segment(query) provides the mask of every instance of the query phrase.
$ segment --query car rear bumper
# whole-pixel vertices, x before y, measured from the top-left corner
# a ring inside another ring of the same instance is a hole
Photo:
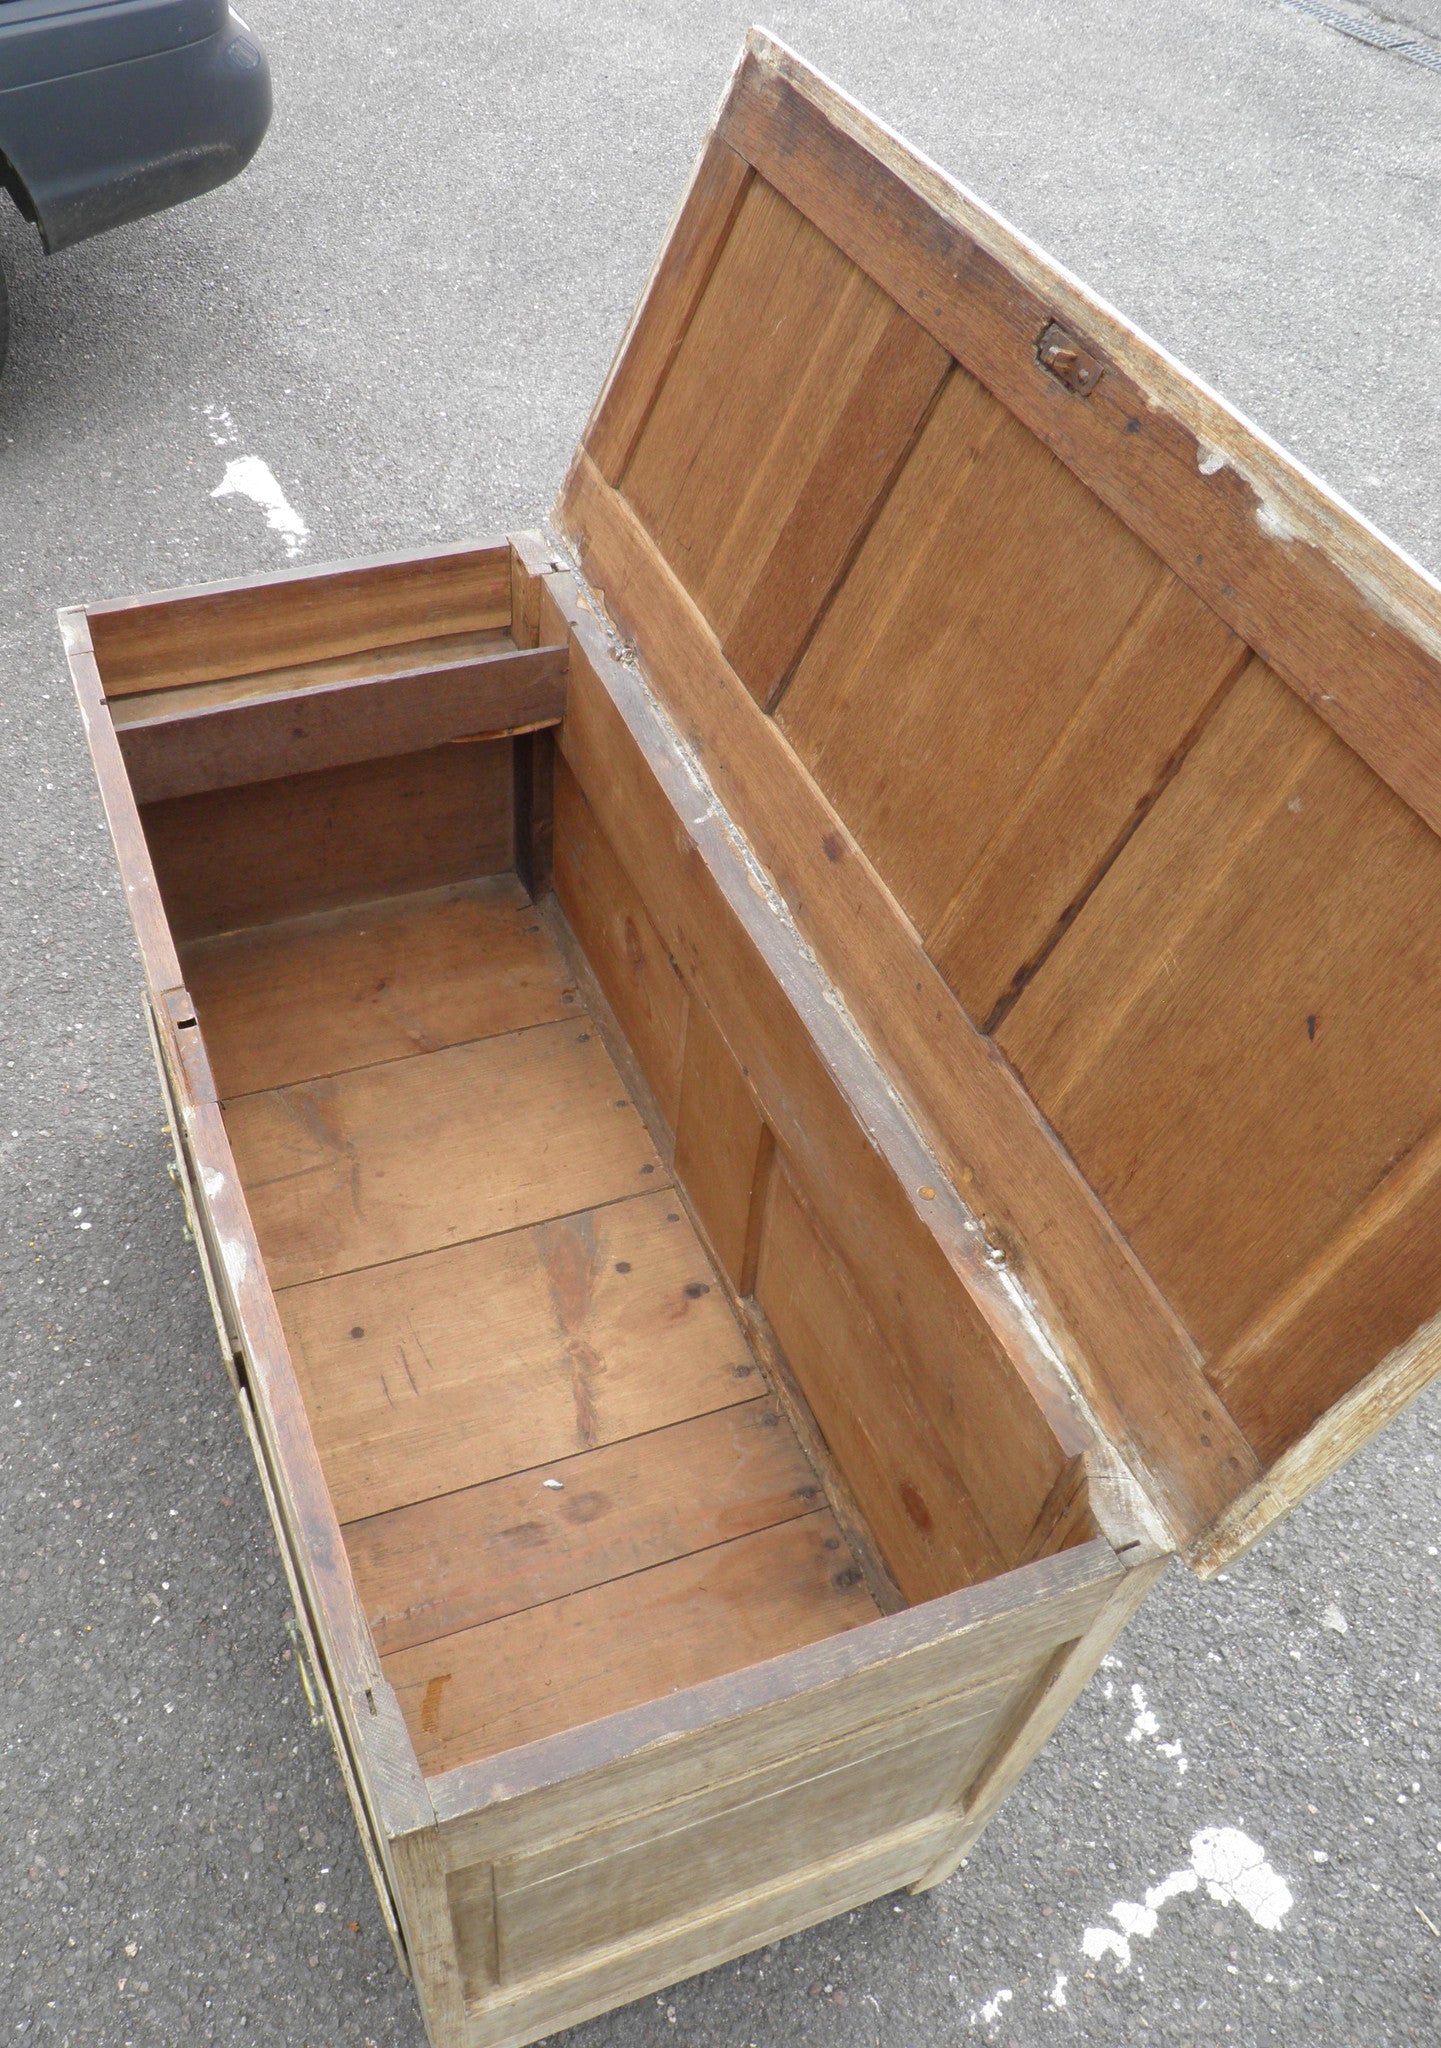
[[[0,152],[8,159],[22,192],[17,194],[50,252],[181,202],[227,182],[246,166],[265,135],[271,112],[270,70],[259,44],[238,16],[225,9],[221,26],[193,41],[0,90]]]

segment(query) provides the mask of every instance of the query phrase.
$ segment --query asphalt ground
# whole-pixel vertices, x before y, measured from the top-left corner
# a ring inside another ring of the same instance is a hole
[[[311,1726],[290,1651],[282,1577],[171,1186],[132,941],[52,618],[57,604],[285,566],[288,542],[244,495],[212,496],[238,453],[266,461],[307,534],[309,562],[531,525],[546,512],[737,49],[747,14],[723,4],[306,7],[247,0],[275,68],[276,124],[252,170],[220,194],[46,262],[14,212],[0,216],[15,333],[0,397],[0,1176],[0,1647],[5,1705],[0,1720],[0,2038],[63,2048],[266,2042],[292,2048],[417,2048],[423,2029],[386,1940],[324,1733]],[[954,2042],[1381,2047],[1441,2037],[1441,1669],[1437,1491],[1441,1396],[1432,1393],[1223,1579],[1202,1588],[1175,1567],[961,1873],[922,1899],[887,1900],[578,2030],[577,2046],[908,2048]],[[1190,363],[1434,570],[1441,569],[1440,71],[1370,48],[1275,0],[847,4],[779,7],[769,24]],[[1441,37],[1436,0],[1397,0],[1389,19]],[[1237,1888],[1214,1878],[1229,1852],[1256,1865]]]

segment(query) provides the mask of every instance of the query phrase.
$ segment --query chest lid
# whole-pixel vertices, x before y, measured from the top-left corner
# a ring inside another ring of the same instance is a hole
[[[588,581],[928,1136],[959,1193],[983,1219],[1097,1417],[1198,1569],[1215,1569],[1324,1476],[1433,1375],[1441,1348],[1441,586],[1113,311],[769,36],[754,31],[575,460],[558,514]]]

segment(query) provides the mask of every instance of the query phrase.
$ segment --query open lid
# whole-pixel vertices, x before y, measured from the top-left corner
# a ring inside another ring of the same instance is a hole
[[[1198,1568],[1214,1569],[1314,1484],[1432,1376],[1441,1347],[1441,587],[1115,313],[771,38],[752,31],[678,217],[577,455],[558,515],[588,579],[971,1206],[1004,1250],[1094,1413]]]

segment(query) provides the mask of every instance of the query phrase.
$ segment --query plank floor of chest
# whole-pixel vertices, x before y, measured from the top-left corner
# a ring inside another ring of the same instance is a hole
[[[365,1610],[427,1772],[487,1755],[823,1638],[877,1614],[790,1422],[775,1404],[684,1206],[549,934],[512,877],[201,940],[184,957],[237,1158]]]

